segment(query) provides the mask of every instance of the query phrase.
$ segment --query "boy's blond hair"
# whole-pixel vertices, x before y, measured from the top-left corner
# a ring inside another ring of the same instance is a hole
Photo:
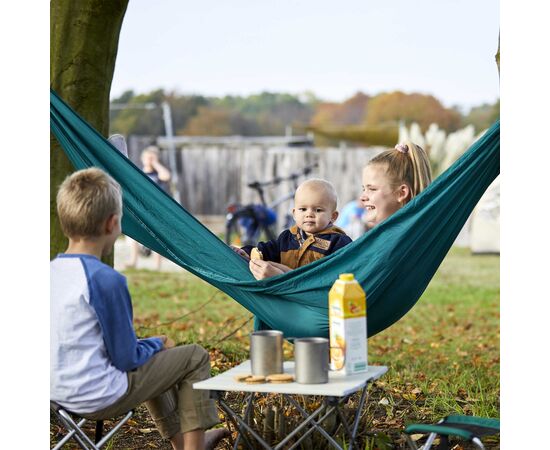
[[[302,190],[304,189],[323,190],[328,200],[332,207],[333,211],[336,211],[337,207],[338,200],[336,191],[332,183],[326,180],[318,178],[312,178],[303,182],[298,188]]]
[[[121,215],[122,209],[122,191],[120,185],[110,176],[99,168],[90,168],[75,172],[67,177],[60,186],[57,195],[57,212],[63,233],[68,237],[98,237],[102,235],[102,225],[113,214]]]

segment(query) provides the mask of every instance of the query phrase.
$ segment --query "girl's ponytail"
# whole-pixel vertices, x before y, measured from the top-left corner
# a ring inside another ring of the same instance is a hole
[[[369,161],[368,165],[375,164],[384,165],[386,168],[386,173],[389,178],[392,185],[396,187],[402,184],[407,184],[411,192],[411,197],[406,201],[409,201],[417,195],[431,183],[431,172],[429,159],[425,151],[419,146],[411,142],[396,144],[395,148],[384,151]]]
[[[410,151],[409,152],[410,161],[412,166],[413,179],[411,187],[411,199],[413,198],[426,188],[432,182],[429,159],[426,152],[419,146],[413,143],[409,142],[405,145],[409,146]]]

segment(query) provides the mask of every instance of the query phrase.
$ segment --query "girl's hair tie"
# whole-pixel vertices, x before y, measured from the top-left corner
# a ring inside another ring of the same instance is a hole
[[[409,149],[409,147],[405,144],[397,144],[395,147],[396,150],[403,153],[408,153]]]

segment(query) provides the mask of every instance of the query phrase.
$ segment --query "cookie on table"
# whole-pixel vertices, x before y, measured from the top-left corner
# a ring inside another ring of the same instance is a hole
[[[238,374],[233,377],[235,381],[240,382],[244,382],[247,378],[251,377],[251,374]]]
[[[252,375],[245,379],[244,382],[248,384],[259,384],[264,383],[266,382],[266,378],[265,376],[255,375],[257,376]]]
[[[284,374],[272,374],[267,376],[266,379],[268,381],[275,384],[280,383],[290,383],[294,381],[294,376],[290,374],[286,374],[282,373]]]

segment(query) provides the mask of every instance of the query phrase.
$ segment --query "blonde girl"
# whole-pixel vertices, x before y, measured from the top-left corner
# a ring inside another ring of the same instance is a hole
[[[411,142],[397,144],[393,149],[386,150],[370,160],[363,170],[362,177],[362,193],[359,199],[366,210],[365,219],[368,230],[386,219],[410,201],[431,183],[431,171],[428,157],[425,151],[419,146]]]

